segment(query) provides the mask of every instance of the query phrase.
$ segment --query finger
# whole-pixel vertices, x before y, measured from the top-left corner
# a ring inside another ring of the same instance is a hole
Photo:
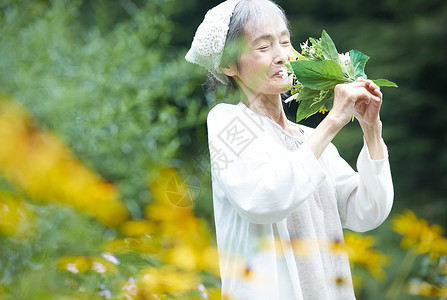
[[[370,85],[368,89],[368,90],[371,94],[376,96],[380,99],[382,98],[382,94],[380,88],[377,86]]]
[[[366,82],[362,81],[357,81],[347,84],[352,87],[362,87],[366,88],[367,87]]]
[[[380,97],[382,96],[381,92],[380,91],[380,87],[373,82],[374,81],[367,79],[362,78],[364,77],[359,77],[355,83],[364,83],[371,93],[375,94]],[[357,87],[358,87],[358,85],[354,85]]]
[[[377,89],[370,89],[368,86],[364,85],[361,82],[357,83],[359,84],[353,85],[353,87],[358,88],[363,88],[368,94],[373,96],[379,99],[381,98],[382,94],[380,91],[380,89],[376,90]]]
[[[370,100],[374,101],[375,102],[379,102],[381,101],[381,97],[380,99],[379,95],[376,95],[367,89],[365,88],[363,92],[361,97],[368,99],[368,103],[366,104],[369,104]]]
[[[379,91],[380,93],[380,87],[377,85],[371,80],[367,80],[366,82],[370,89],[374,91],[377,95]]]
[[[380,97],[373,94],[369,94],[371,95],[371,99],[377,102],[381,102],[381,97]]]
[[[379,90],[375,90],[377,95],[378,95],[381,100],[383,97],[383,95],[381,91],[380,92],[380,88]]]
[[[382,94],[380,88],[374,88],[370,87],[369,89],[368,87],[368,90],[370,93],[375,95],[381,98],[382,96]]]
[[[382,94],[379,86],[376,85],[373,81],[369,80],[367,81],[366,82],[366,87],[369,92],[374,95],[379,96],[377,97],[382,98]]]

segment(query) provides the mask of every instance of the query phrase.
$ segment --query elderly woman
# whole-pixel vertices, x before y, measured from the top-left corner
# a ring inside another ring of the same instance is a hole
[[[230,89],[234,85],[242,96],[238,104],[218,103],[209,113],[207,121],[212,170],[213,199],[223,294],[231,299],[355,299],[347,254],[343,247],[343,227],[362,232],[378,227],[389,215],[393,200],[393,188],[387,150],[381,136],[382,125],[379,115],[382,99],[381,90],[371,81],[361,79],[355,82],[336,86],[333,108],[322,122],[314,129],[299,125],[287,120],[282,107],[281,93],[286,93],[282,69],[288,59],[293,58],[287,19],[282,9],[269,0],[228,0],[210,10],[197,31],[186,59],[207,68],[212,76]],[[356,172],[341,158],[331,141],[351,119],[354,114],[364,133],[364,145],[359,155]],[[241,52],[234,55],[234,44],[244,45]]]

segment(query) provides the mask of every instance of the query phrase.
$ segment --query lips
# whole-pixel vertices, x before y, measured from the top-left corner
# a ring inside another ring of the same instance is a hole
[[[284,72],[284,70],[280,69],[282,70],[277,71],[273,76],[278,76],[282,77]]]
[[[285,67],[281,67],[280,70],[279,70],[275,73],[274,73],[273,77],[278,76],[283,78],[284,79],[288,77],[287,69]]]

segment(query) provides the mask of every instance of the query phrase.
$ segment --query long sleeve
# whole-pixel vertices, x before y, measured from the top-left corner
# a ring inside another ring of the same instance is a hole
[[[384,159],[380,160],[371,160],[366,142],[364,140],[364,145],[359,155],[357,162],[358,173],[354,171],[345,160],[340,157],[335,147],[331,143],[329,151],[333,154],[328,158],[327,163],[330,167],[328,169],[333,179],[336,191],[338,207],[341,221],[343,227],[356,231],[363,232],[373,229],[380,225],[388,216],[392,206],[394,194],[391,173],[388,158],[388,153],[386,145],[382,141],[384,150]]]
[[[219,104],[210,111],[207,121],[213,179],[213,184],[218,184],[224,192],[226,197],[241,217],[252,223],[262,224],[275,223],[284,219],[314,192],[317,187],[325,178],[325,174],[321,166],[311,151],[305,144],[301,145],[297,151],[293,152],[283,148],[267,135],[247,118],[237,112],[231,105]],[[243,135],[245,129],[245,137],[236,137],[235,134]],[[244,147],[239,146],[245,141]],[[232,139],[227,138],[232,135]]]

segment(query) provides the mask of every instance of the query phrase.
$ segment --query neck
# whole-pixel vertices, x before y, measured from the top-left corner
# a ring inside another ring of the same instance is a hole
[[[288,121],[283,109],[280,95],[278,94],[269,95],[252,93],[244,90],[246,98],[242,101],[248,108],[257,113],[266,116],[278,124],[284,129],[288,126]]]

